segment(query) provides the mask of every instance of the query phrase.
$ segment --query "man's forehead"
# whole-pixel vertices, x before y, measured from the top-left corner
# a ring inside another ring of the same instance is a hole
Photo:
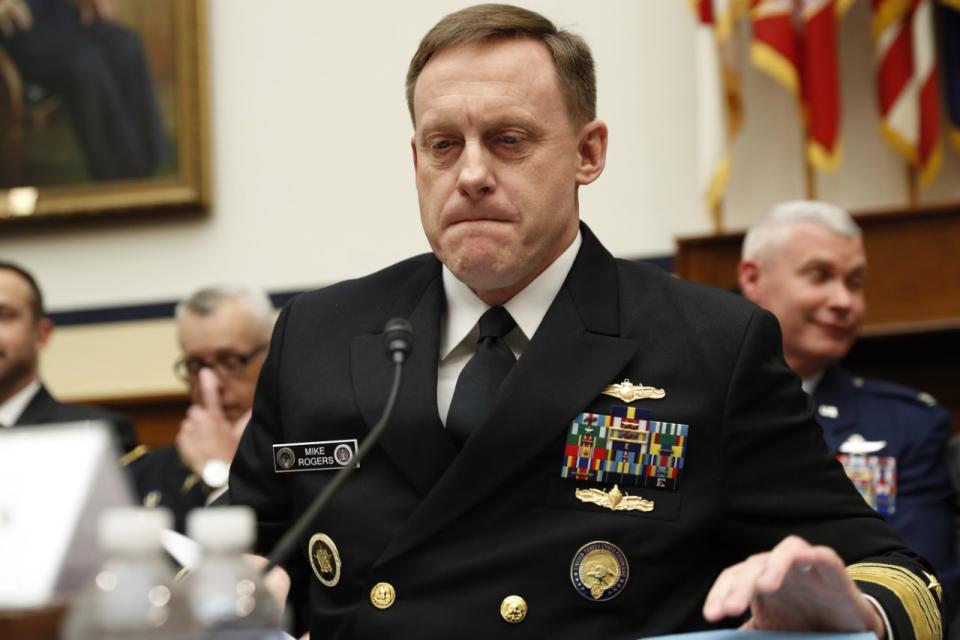
[[[534,39],[484,41],[451,47],[438,53],[427,63],[418,79],[414,94],[414,106],[419,119],[427,106],[442,102],[451,104],[456,100],[462,101],[475,99],[531,102],[537,100],[563,98],[553,60],[546,46]]]
[[[0,269],[0,302],[10,305],[29,305],[32,298],[32,293],[29,284],[18,274],[12,271],[5,269]]]
[[[839,264],[850,269],[863,268],[867,261],[861,237],[843,235],[822,224],[813,222],[803,222],[794,226],[786,236],[779,247],[774,248],[773,254],[792,258],[793,262],[801,266],[821,263],[830,264]]]
[[[531,61],[554,66],[553,57],[548,47],[542,42],[533,38],[521,37],[519,38],[494,38],[453,45],[442,49],[433,54],[420,73],[421,78],[432,74],[462,71],[465,66],[472,72],[494,76],[501,70],[516,67],[528,68]]]
[[[257,336],[256,324],[248,312],[241,306],[221,304],[209,314],[201,315],[188,310],[184,314],[178,324],[179,337],[183,350],[192,353],[201,353],[240,349],[244,350],[256,346]]]

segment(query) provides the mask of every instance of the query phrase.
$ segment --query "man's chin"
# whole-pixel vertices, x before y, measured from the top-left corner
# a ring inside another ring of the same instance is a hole
[[[807,360],[818,363],[817,369],[824,370],[834,365],[843,360],[852,345],[852,342],[834,342],[830,344],[820,345],[809,354]]]
[[[474,290],[493,290],[507,288],[518,279],[511,272],[503,270],[495,256],[491,255],[476,254],[468,256],[460,256],[446,265],[456,278]]]

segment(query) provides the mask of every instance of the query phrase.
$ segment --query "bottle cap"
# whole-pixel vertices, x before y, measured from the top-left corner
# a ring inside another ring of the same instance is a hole
[[[172,528],[173,520],[170,511],[164,508],[122,507],[106,509],[99,519],[99,539],[102,549],[108,553],[142,553],[155,551],[161,548],[161,531]]]
[[[244,506],[224,506],[208,508],[194,509],[187,515],[187,535],[206,549],[213,549],[239,551],[246,551],[252,548],[255,536],[255,515],[251,508]]]

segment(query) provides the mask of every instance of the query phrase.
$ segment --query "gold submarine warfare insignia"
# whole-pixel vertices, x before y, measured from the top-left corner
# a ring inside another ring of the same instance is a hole
[[[586,489],[576,489],[575,494],[578,499],[583,502],[596,504],[614,511],[634,511],[649,512],[654,509],[654,501],[644,499],[638,496],[633,496],[622,493],[617,484],[608,492],[596,488]]]
[[[603,394],[617,398],[628,403],[642,399],[662,399],[666,395],[665,390],[641,384],[634,384],[628,379],[624,379],[622,382],[609,385],[601,392]]]

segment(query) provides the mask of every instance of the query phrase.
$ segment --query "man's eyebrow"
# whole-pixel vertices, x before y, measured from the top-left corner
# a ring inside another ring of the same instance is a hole
[[[810,258],[802,263],[799,268],[800,271],[807,271],[813,269],[824,269],[832,272],[837,270],[835,264],[829,260],[824,258],[815,256]],[[847,276],[852,275],[863,275],[866,271],[866,263],[861,263],[854,268]]]
[[[816,257],[807,258],[800,266],[801,271],[814,268],[824,268],[833,269],[833,263],[824,258],[814,256]]]
[[[506,113],[499,113],[488,116],[481,114],[473,117],[476,127],[485,132],[517,127],[532,132],[538,130],[538,121],[534,116],[525,112],[521,109],[516,109]],[[451,117],[444,114],[425,116],[417,130],[417,137],[422,133],[431,133],[435,131],[460,126],[457,122],[458,117]]]

